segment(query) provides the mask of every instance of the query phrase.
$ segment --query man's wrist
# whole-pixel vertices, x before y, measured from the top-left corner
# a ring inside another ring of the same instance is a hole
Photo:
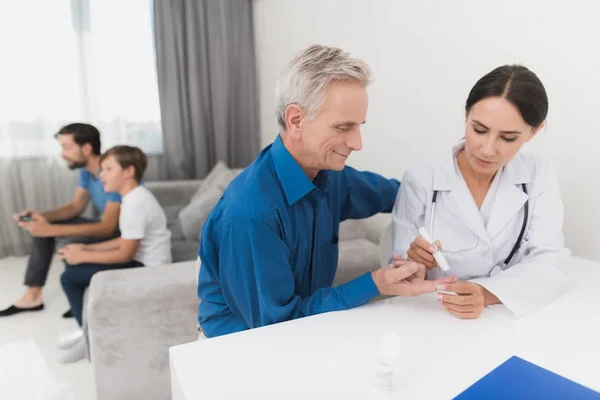
[[[51,235],[49,236],[55,237],[60,236],[64,237],[67,236],[77,236],[77,235],[73,230],[73,228],[77,225],[70,225],[54,224],[50,223],[49,226],[51,226],[50,231],[51,231]],[[85,235],[80,235],[83,236]]]
[[[384,274],[384,269],[380,268],[371,273],[372,278],[375,285],[381,296],[382,295],[384,294],[384,282],[385,282],[383,274]]]
[[[52,237],[61,236],[57,225],[50,223],[48,223],[45,230],[46,235],[44,236],[48,237]]]

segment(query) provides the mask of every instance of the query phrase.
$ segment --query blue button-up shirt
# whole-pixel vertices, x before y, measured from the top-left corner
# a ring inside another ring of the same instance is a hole
[[[199,275],[198,292],[200,299],[198,321],[208,338],[320,313],[347,309],[363,304],[380,294],[369,273],[339,286],[331,287],[337,268],[339,223],[347,219],[365,218],[380,212],[391,212],[400,183],[369,172],[360,172],[347,166],[341,171],[321,171],[312,182],[286,148],[278,135],[274,143],[265,148],[253,163],[232,181],[204,224],[199,253],[201,268]]]

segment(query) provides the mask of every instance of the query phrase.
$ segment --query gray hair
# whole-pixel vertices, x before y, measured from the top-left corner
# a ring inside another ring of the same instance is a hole
[[[326,89],[332,83],[338,81],[347,81],[356,82],[366,87],[370,81],[370,69],[364,61],[350,57],[348,53],[336,48],[319,45],[312,45],[295,56],[282,73],[277,83],[276,92],[276,111],[278,123],[282,129],[286,129],[285,111],[288,106],[293,104],[300,107],[311,117],[320,109],[323,104]]]

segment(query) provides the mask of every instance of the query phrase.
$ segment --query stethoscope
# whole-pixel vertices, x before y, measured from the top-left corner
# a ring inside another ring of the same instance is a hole
[[[529,205],[527,200],[524,206],[524,216],[520,233],[517,240],[510,253],[504,262],[502,267],[495,266],[492,270],[491,276],[494,276],[502,270],[508,265],[515,254],[519,249],[521,245],[522,241],[526,228],[528,217],[528,213]],[[430,217],[429,230],[430,234],[434,236],[434,218],[438,192],[437,190],[434,190],[432,200],[432,205]],[[528,194],[527,189],[525,184],[521,184],[523,192],[527,195]]]

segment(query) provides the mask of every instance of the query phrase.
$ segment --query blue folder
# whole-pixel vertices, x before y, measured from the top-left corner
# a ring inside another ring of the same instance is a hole
[[[517,400],[548,399],[591,400],[600,400],[600,393],[592,390],[538,366],[515,356],[513,356],[455,398],[457,400],[484,399],[488,400],[503,399]]]

